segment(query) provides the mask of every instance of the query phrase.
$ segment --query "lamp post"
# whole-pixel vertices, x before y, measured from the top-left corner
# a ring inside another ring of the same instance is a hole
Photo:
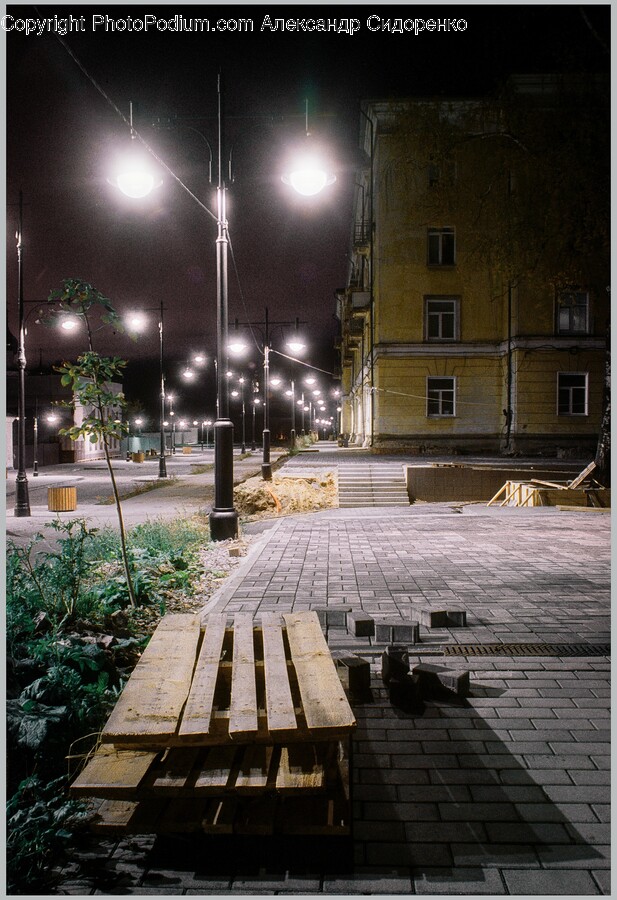
[[[222,77],[219,72],[217,87],[218,113],[217,117],[218,133],[216,209],[217,230],[216,247],[217,346],[216,365],[217,399],[217,419],[214,425],[214,479],[215,485],[214,502],[209,519],[211,539],[222,540],[235,537],[238,531],[238,515],[233,505],[233,424],[229,417],[229,397],[224,380],[228,332],[228,248],[229,242],[226,203],[227,184],[223,175],[223,100]],[[314,157],[304,163],[301,172],[295,171],[282,179],[307,196],[312,196],[336,180],[335,175],[329,175]],[[154,186],[150,177],[148,187],[140,181],[137,193],[131,191],[135,180],[133,172],[128,190],[116,179],[118,186],[130,196],[142,196]],[[307,138],[311,137],[308,130],[308,101],[306,112]],[[131,113],[131,137],[135,137]]]
[[[229,401],[224,378],[228,332],[228,227],[226,207],[226,185],[223,175],[223,103],[222,76],[218,75],[218,135],[216,213],[217,223],[216,256],[217,336],[217,395],[218,399],[217,420],[214,425],[214,505],[209,515],[210,532],[213,540],[223,540],[237,537],[238,531],[238,515],[233,503],[233,424],[229,417]]]
[[[158,331],[159,331],[159,367],[160,389],[159,431],[160,435],[159,464],[159,468],[158,477],[162,479],[167,478],[167,474],[165,454],[165,398],[164,349],[164,330],[163,315],[164,309],[163,302],[161,299],[160,306],[148,308],[150,310],[155,310],[159,311]],[[145,326],[144,316],[140,312],[130,315],[128,322],[128,328],[139,333]]]
[[[18,353],[19,378],[18,383],[18,412],[17,455],[18,471],[16,479],[16,497],[14,511],[16,517],[31,516],[28,486],[25,464],[25,370],[26,366],[25,345],[25,331],[23,285],[23,256],[22,223],[23,198],[20,190],[19,197],[19,222],[16,236],[17,242],[18,276],[18,314],[19,318]]]

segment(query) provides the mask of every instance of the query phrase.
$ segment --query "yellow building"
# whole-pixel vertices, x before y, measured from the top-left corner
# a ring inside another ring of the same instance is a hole
[[[338,292],[343,396],[340,430],[353,442],[381,449],[404,449],[415,453],[490,452],[580,455],[595,449],[602,416],[606,338],[609,311],[608,114],[602,83],[593,79],[539,77],[516,77],[497,99],[463,101],[421,100],[366,102],[362,112],[362,145],[370,163],[357,175],[350,272],[347,287]]]

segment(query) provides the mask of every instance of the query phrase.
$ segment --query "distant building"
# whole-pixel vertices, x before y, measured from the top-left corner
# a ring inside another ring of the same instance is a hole
[[[513,79],[499,97],[482,100],[421,99],[370,101],[362,107],[362,143],[370,163],[357,176],[348,285],[337,292],[343,393],[341,429],[356,444],[421,453],[492,452],[557,455],[586,455],[597,443],[602,413],[606,336],[609,314],[609,103],[606,82],[594,77],[521,76]]]
[[[61,385],[60,375],[40,369],[35,371],[27,372],[25,379],[25,429],[26,435],[25,460],[27,469],[33,465],[35,424],[37,433],[37,462],[41,466],[103,458],[104,454],[102,444],[82,440],[74,441],[58,434],[59,430],[81,424],[86,413],[77,402],[68,407],[59,405],[71,401],[71,392]],[[17,469],[17,443],[18,371],[12,365],[7,371],[7,465]],[[113,457],[121,456],[121,443],[113,437],[110,441],[110,450]],[[110,389],[115,393],[122,392],[122,384],[113,384]],[[53,412],[56,418],[52,423],[47,417]],[[112,410],[113,416],[121,413]]]

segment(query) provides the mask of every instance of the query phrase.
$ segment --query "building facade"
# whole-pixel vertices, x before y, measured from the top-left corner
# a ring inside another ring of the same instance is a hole
[[[362,109],[362,143],[369,164],[357,175],[348,285],[337,293],[343,394],[341,429],[353,442],[378,449],[402,449],[416,453],[512,453],[585,456],[596,447],[602,417],[609,302],[609,115],[604,82],[593,78],[534,77],[515,78],[499,96],[483,100],[415,100],[368,102]]]

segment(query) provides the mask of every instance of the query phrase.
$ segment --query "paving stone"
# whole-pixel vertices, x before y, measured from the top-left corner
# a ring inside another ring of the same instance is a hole
[[[430,663],[421,663],[413,667],[412,673],[419,677],[420,689],[424,697],[451,695],[458,697],[465,697],[469,694],[470,686],[469,670],[454,669]]]
[[[520,894],[532,896],[541,895],[561,895],[580,896],[598,893],[591,873],[573,870],[548,871],[508,869],[504,869],[503,875],[510,894]]]
[[[418,622],[400,620],[386,619],[375,619],[375,639],[377,643],[400,643],[404,642],[412,644],[418,643],[420,639],[419,626]]]
[[[409,656],[408,647],[400,645],[390,645],[384,651],[381,658],[381,674],[383,682],[387,685],[392,678],[399,678],[409,673],[410,669]]]
[[[417,874],[412,872],[415,894],[458,895],[472,896],[485,894],[494,896],[506,893],[504,885],[499,872],[493,869],[485,869],[479,867],[474,867],[450,869],[426,868]]]
[[[374,618],[364,613],[352,611],[347,616],[347,626],[349,630],[354,637],[373,637],[375,634],[375,622]]]
[[[369,662],[355,655],[348,655],[341,651],[337,651],[332,654],[343,687],[355,698],[360,698],[365,697],[370,694],[371,679],[370,666]]]

